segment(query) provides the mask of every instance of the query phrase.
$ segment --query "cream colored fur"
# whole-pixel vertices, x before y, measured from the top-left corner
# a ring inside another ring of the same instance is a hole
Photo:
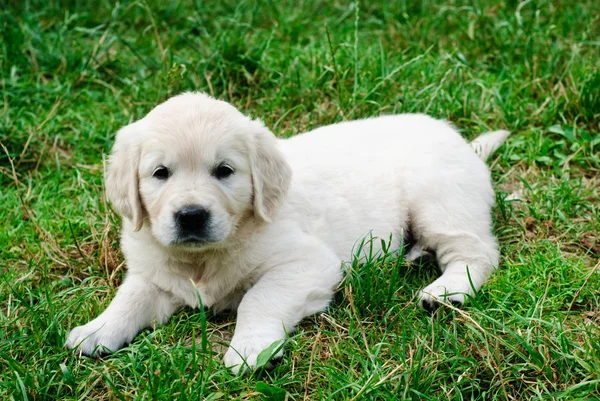
[[[398,115],[334,124],[285,140],[277,140],[260,121],[249,119],[232,106],[200,93],[188,93],[173,98],[155,108],[146,117],[120,130],[110,157],[106,180],[107,194],[117,212],[123,215],[122,248],[128,267],[126,278],[108,308],[96,319],[71,331],[65,345],[87,355],[120,349],[154,321],[165,323],[171,314],[184,305],[197,307],[196,286],[206,307],[217,309],[237,309],[237,325],[224,363],[236,372],[255,366],[258,353],[293,330],[301,319],[326,308],[341,277],[341,263],[352,258],[354,245],[368,234],[388,240],[391,235],[396,248],[410,226],[418,243],[409,254],[412,260],[426,250],[435,250],[442,275],[419,293],[420,303],[429,306],[438,301],[465,302],[465,297],[474,295],[498,264],[498,249],[491,228],[491,210],[495,198],[486,164],[482,161],[505,140],[507,133],[499,131],[480,138],[470,147],[450,124],[422,115]],[[187,205],[199,205],[210,212],[206,241],[196,244],[177,244],[180,229],[173,215]],[[217,164],[225,162],[235,170],[228,179],[217,179],[212,172]],[[167,180],[152,177],[157,166],[167,166],[171,174]]]

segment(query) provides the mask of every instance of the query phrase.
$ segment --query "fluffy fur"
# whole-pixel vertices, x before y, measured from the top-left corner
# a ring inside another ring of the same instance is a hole
[[[466,297],[474,295],[498,264],[498,248],[491,230],[491,210],[495,198],[484,159],[502,144],[508,133],[500,130],[477,138],[470,147],[450,124],[422,115],[396,115],[334,124],[285,140],[279,140],[260,122],[246,117],[229,104],[199,93],[188,93],[173,98],[153,109],[146,117],[120,130],[110,158],[106,179],[107,194],[115,209],[123,216],[122,247],[129,271],[108,308],[96,319],[71,331],[65,345],[87,355],[117,350],[132,340],[139,331],[155,322],[163,323],[182,305],[198,307],[197,289],[205,306],[216,309],[237,309],[237,325],[224,363],[236,372],[255,366],[258,353],[296,328],[301,319],[326,308],[341,277],[341,262],[350,260],[356,242],[367,235],[393,240],[392,247],[397,247],[409,228],[417,243],[408,255],[411,260],[427,250],[434,250],[442,275],[418,294],[420,304],[431,309],[438,301],[463,303]],[[183,236],[177,214],[188,207],[201,208],[208,216],[192,239]],[[226,164],[233,174],[220,178],[216,169]],[[168,169],[169,178],[160,177],[155,173],[160,166]]]

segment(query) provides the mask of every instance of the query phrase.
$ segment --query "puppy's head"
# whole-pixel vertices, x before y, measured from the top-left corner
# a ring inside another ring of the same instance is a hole
[[[152,110],[146,117],[119,130],[109,161],[106,178],[107,195],[116,210],[131,221],[136,232],[146,225],[157,241],[166,247],[180,247],[199,250],[224,244],[245,220],[253,217],[267,222],[285,197],[291,180],[291,170],[279,149],[274,135],[260,122],[246,117],[229,104],[199,93],[187,93],[170,99]]]

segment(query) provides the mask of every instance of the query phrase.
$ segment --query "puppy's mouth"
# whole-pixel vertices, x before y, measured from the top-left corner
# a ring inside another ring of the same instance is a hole
[[[194,235],[186,235],[184,236],[179,236],[171,245],[178,246],[197,248],[204,247],[211,244],[217,242],[211,239],[202,236]]]

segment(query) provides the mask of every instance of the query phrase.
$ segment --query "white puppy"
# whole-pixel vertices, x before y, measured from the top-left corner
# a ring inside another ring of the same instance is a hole
[[[491,230],[491,209],[495,198],[484,158],[502,144],[508,133],[500,131],[481,136],[469,146],[450,124],[422,115],[396,115],[335,124],[286,140],[279,140],[260,122],[246,117],[229,104],[199,93],[187,93],[173,98],[153,109],[146,117],[120,130],[110,158],[106,180],[107,194],[115,209],[123,216],[122,246],[129,272],[107,309],[96,319],[71,331],[65,345],[89,356],[120,349],[154,321],[163,323],[182,305],[198,307],[197,290],[204,305],[215,309],[237,309],[237,326],[224,362],[236,372],[255,366],[258,353],[293,330],[302,318],[325,309],[341,279],[341,262],[350,260],[355,243],[369,234],[386,239],[392,235],[392,247],[398,247],[409,226],[417,243],[409,257],[416,258],[422,250],[434,250],[442,275],[419,293],[420,304],[431,310],[438,301],[463,303],[466,296],[474,295],[498,264],[498,248]]]

